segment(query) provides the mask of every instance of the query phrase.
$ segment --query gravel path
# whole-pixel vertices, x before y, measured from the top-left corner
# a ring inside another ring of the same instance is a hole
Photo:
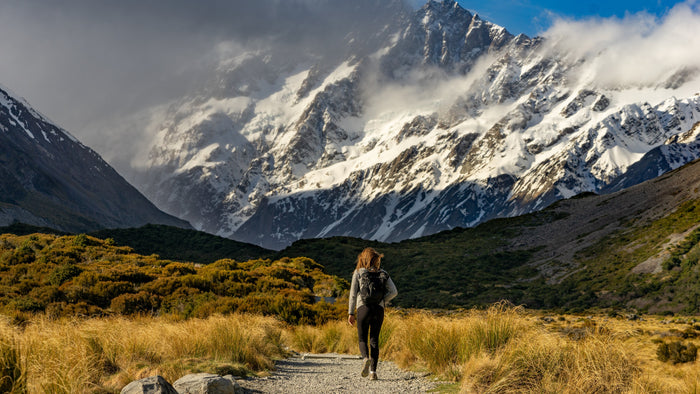
[[[353,356],[332,354],[327,355],[311,355],[290,358],[276,362],[276,369],[270,377],[237,380],[246,393],[401,393],[425,393],[437,387],[441,382],[432,380],[423,374],[401,370],[392,362],[380,360],[377,373],[379,379],[374,381],[361,377],[362,360]]]

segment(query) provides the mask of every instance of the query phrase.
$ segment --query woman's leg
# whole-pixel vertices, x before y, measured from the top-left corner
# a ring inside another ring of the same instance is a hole
[[[362,304],[357,310],[357,325],[358,337],[359,349],[363,358],[369,358],[368,345],[368,339],[370,323],[370,308]]]
[[[384,308],[379,305],[374,305],[370,308],[369,319],[369,340],[371,364],[370,371],[376,371],[377,367],[379,352],[379,337],[384,317]]]

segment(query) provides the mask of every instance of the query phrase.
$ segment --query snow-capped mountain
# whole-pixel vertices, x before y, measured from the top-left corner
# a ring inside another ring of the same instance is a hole
[[[395,22],[366,37],[364,46],[348,36],[348,52],[341,58],[312,54],[292,56],[258,51],[223,59],[210,83],[188,98],[151,110],[151,128],[157,130],[149,158],[133,182],[163,210],[191,222],[197,229],[272,248],[282,248],[297,239],[341,235],[392,241],[421,236],[458,226],[472,226],[488,219],[525,213],[585,191],[604,192],[635,184],[699,157],[700,101],[697,69],[682,68],[671,70],[655,83],[598,84],[590,75],[601,53],[569,53],[552,40],[515,35],[461,8],[455,1],[430,1],[416,13],[399,12]]]
[[[102,228],[135,227],[150,223],[166,224],[191,229],[188,223],[160,211],[111,167],[96,153],[82,144],[68,132],[54,125],[22,99],[2,88],[0,92],[0,225],[7,225],[16,221],[71,232],[83,232]]]

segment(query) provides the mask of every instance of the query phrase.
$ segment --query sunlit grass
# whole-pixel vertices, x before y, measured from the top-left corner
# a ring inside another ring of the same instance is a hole
[[[487,310],[474,310],[443,314],[420,311],[406,313],[388,312],[382,329],[380,359],[393,361],[403,368],[428,371],[439,379],[460,382],[462,392],[477,393],[695,393],[700,386],[700,370],[695,363],[673,365],[659,361],[655,353],[659,341],[672,339],[693,324],[681,321],[673,322],[655,316],[643,321],[632,321],[624,318],[565,316],[554,316],[544,321],[538,313],[498,303]],[[358,354],[355,328],[339,321],[319,327],[297,327],[294,332],[298,339],[291,345],[298,351],[334,351]],[[324,345],[324,336],[342,337],[344,346],[332,348]]]
[[[0,332],[11,333],[16,339],[9,350],[21,353],[21,360],[15,363],[21,370],[29,392],[75,393],[94,392],[117,392],[130,381],[158,374],[172,382],[189,373],[225,371],[245,373],[273,369],[273,359],[286,356],[281,340],[283,324],[271,317],[240,315],[214,316],[207,319],[191,319],[184,321],[150,318],[114,318],[79,320],[49,320],[41,317],[33,320],[23,329],[14,327],[3,321]],[[3,346],[2,353],[7,353]]]
[[[11,330],[2,329],[0,332],[0,392],[5,393],[21,393],[26,391],[26,369],[20,353],[20,348],[17,343],[17,338]],[[4,324],[0,324],[0,327],[4,328]]]
[[[393,311],[387,313],[380,340],[382,360],[391,360],[404,368],[429,372],[436,378],[457,383],[462,392],[473,393],[694,393],[700,386],[700,370],[695,362],[676,365],[659,361],[655,353],[659,342],[672,340],[697,341],[695,322],[653,317],[643,321],[630,321],[624,318],[559,316],[544,319],[536,313],[501,303],[487,309],[444,313]],[[272,317],[234,314],[225,316],[217,315],[204,319],[175,320],[166,318],[105,318],[52,320],[38,316],[19,326],[7,319],[0,320],[0,388],[2,392],[115,393],[131,381],[158,374],[172,382],[189,373],[202,372],[241,375],[264,372],[273,368],[275,359],[288,356],[288,348],[299,352],[359,354],[355,328],[342,321],[333,321],[317,326],[293,326]]]

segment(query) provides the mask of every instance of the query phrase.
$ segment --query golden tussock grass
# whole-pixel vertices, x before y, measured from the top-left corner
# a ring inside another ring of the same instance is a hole
[[[52,320],[37,318],[23,329],[11,326],[6,321],[0,323],[0,333],[14,341],[12,346],[20,355],[19,367],[25,380],[24,386],[28,392],[77,393],[98,392],[117,392],[130,381],[154,375],[160,375],[172,382],[191,372],[239,372],[267,370],[273,368],[273,358],[285,356],[282,343],[282,324],[273,318],[243,315],[231,315],[181,321],[149,318],[111,318],[80,320]]]
[[[405,317],[389,317],[391,335],[388,335],[387,352],[400,366],[405,367],[418,364],[439,375],[443,378],[456,381],[461,378],[463,363],[482,352],[493,353],[514,338],[520,329],[521,323],[519,316],[523,311],[519,308],[510,308],[502,304],[497,304],[485,311],[472,311],[459,317],[438,317],[425,312],[411,314]]]
[[[658,361],[655,354],[658,336],[667,334],[670,327],[660,324],[658,320],[642,323],[616,319],[599,318],[595,319],[572,317],[562,323],[544,324],[535,316],[523,315],[518,334],[497,352],[479,354],[465,363],[462,370],[461,391],[467,393],[688,393],[697,392],[700,371],[695,363],[674,365]]]
[[[286,331],[284,336],[286,341],[295,350],[299,352],[322,353],[346,353],[353,354],[358,352],[357,337],[356,330],[343,321],[332,321],[319,326],[297,326],[291,327]]]
[[[465,364],[463,386],[464,392],[491,392],[495,393],[520,392],[561,393],[608,393],[623,392],[632,386],[635,378],[639,373],[639,368],[632,358],[620,344],[605,338],[595,336],[576,342],[571,342],[553,334],[533,331],[528,331],[516,340],[504,347],[501,352]]]
[[[656,356],[657,343],[669,334],[687,329],[687,324],[671,324],[650,318],[643,322],[632,322],[622,319],[563,317],[545,322],[537,314],[504,304],[497,304],[485,310],[474,310],[448,314],[437,314],[421,311],[391,311],[387,313],[380,338],[381,360],[392,360],[404,368],[429,371],[436,377],[457,382],[461,392],[469,393],[697,393],[700,386],[700,369],[695,362],[675,365],[659,361]],[[318,326],[291,326],[271,317],[236,314],[180,321],[164,318],[110,318],[79,320],[52,320],[36,317],[22,328],[0,319],[0,392],[115,393],[130,381],[158,374],[172,382],[189,373],[204,372],[239,375],[270,370],[275,359],[287,356],[286,345],[299,352],[359,354],[356,329],[343,321],[334,321]]]
[[[472,393],[697,393],[700,386],[700,368],[694,363],[676,365],[661,362],[656,358],[657,339],[674,330],[673,325],[660,322],[660,318],[651,318],[646,321],[631,321],[598,317],[592,319],[573,316],[561,317],[551,323],[546,323],[535,313],[501,303],[484,310],[474,310],[442,315],[423,311],[387,313],[380,338],[381,359],[392,360],[404,368],[428,371],[438,378],[459,382],[460,392]],[[298,327],[294,329],[295,340],[290,343],[299,351],[333,351],[357,354],[356,329],[346,323],[338,322],[316,327]],[[328,337],[343,339],[329,342]]]

